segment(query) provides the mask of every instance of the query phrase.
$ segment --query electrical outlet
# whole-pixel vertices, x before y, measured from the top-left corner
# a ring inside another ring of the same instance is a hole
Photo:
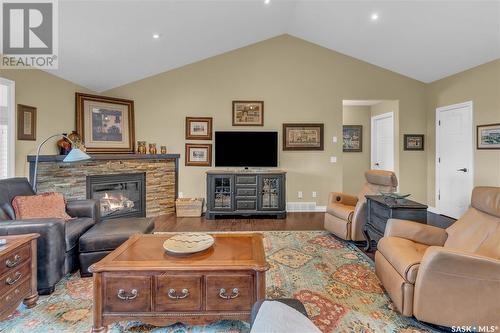
[[[298,199],[302,199],[303,197],[303,192],[302,191],[298,191],[297,193],[297,197]]]
[[[317,192],[315,191],[312,192],[312,197],[315,198],[317,198]]]
[[[183,192],[178,192],[178,196],[179,198],[183,198]]]
[[[331,156],[330,159],[330,163],[336,163],[337,161],[337,157],[335,156]]]
[[[335,135],[332,140],[334,142],[332,143],[337,143],[337,138]]]

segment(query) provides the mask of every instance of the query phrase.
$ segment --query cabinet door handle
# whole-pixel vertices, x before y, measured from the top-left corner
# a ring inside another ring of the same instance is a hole
[[[226,290],[227,289],[221,288],[219,293],[219,297],[228,300],[233,299],[239,296],[239,290],[238,288],[234,288],[232,289],[232,293],[229,295],[227,295]]]
[[[13,260],[7,259],[9,260],[6,260],[5,264],[8,268],[12,268],[18,265],[22,258],[20,255],[15,255]]]
[[[189,294],[189,290],[186,288],[182,289],[180,295],[177,294],[175,289],[171,288],[173,289],[169,289],[168,293],[168,297],[172,299],[176,299],[177,300],[186,298]]]
[[[14,278],[10,277],[9,276],[6,280],[6,284],[8,285],[12,285],[16,283],[21,278],[22,274],[20,272],[16,272],[14,275]]]
[[[125,290],[123,289],[119,289],[118,292],[117,297],[120,299],[128,301],[131,300],[135,299],[138,295],[138,290],[136,289],[132,289],[130,293],[125,292]]]

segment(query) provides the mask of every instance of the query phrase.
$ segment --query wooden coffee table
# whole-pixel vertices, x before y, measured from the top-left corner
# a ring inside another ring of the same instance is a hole
[[[163,242],[174,235],[135,235],[99,262],[90,267],[94,281],[93,332],[106,332],[108,324],[118,321],[137,320],[153,325],[160,326],[181,322],[188,324],[202,324],[222,319],[249,320],[252,305],[265,297],[265,272],[269,267],[266,261],[261,234],[255,233],[239,234],[229,233],[227,234],[213,234],[215,241],[213,248],[190,256],[175,256],[167,254],[162,247]]]

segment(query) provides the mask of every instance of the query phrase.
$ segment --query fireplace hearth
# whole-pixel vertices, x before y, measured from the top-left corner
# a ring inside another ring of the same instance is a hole
[[[146,216],[145,198],[146,189],[145,173],[126,173],[122,174],[86,176],[87,184],[87,198],[99,200],[100,208],[101,220],[121,217],[142,217]]]

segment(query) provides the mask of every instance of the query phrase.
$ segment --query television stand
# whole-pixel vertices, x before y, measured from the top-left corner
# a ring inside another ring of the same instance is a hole
[[[286,179],[286,172],[282,170],[223,170],[215,169],[207,171],[207,202],[206,219],[213,219],[217,216],[255,216],[259,215],[271,216],[282,219],[286,217],[285,185]]]

